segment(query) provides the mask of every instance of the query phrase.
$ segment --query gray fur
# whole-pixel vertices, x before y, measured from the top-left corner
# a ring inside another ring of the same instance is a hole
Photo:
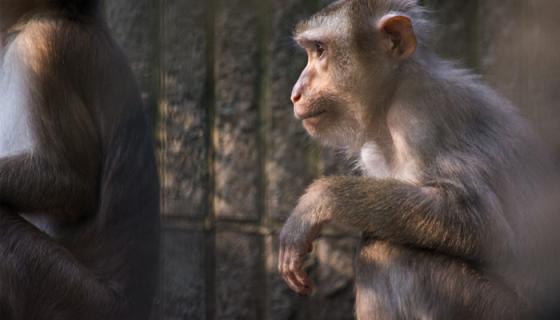
[[[361,79],[379,78],[369,94],[363,93],[369,103],[362,107],[353,107],[364,123],[364,127],[342,120],[329,128],[333,132],[343,132],[338,126],[364,129],[345,137],[347,144],[338,146],[357,153],[369,144],[376,144],[384,157],[362,157],[362,167],[367,169],[364,177],[326,177],[314,182],[302,198],[281,233],[280,269],[292,288],[307,294],[305,274],[299,270],[300,260],[325,223],[334,222],[352,227],[364,233],[356,264],[357,317],[361,320],[378,319],[522,319],[535,316],[535,280],[525,263],[536,244],[537,227],[544,213],[540,212],[546,175],[551,166],[547,155],[526,122],[508,101],[500,97],[475,76],[440,58],[421,44],[410,60],[396,62],[384,57],[375,45],[381,35],[367,34],[372,21],[396,11],[412,18],[417,35],[425,42],[431,25],[424,10],[413,1],[381,0],[355,0],[337,2],[297,27],[296,36],[309,28],[316,28],[338,15],[346,15],[353,25],[347,54],[359,64],[354,70],[366,69]],[[371,167],[387,163],[390,171],[388,176],[371,174]],[[340,141],[320,132],[315,134],[321,142]]]

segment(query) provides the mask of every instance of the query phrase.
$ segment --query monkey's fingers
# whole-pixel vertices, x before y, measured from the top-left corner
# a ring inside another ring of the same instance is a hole
[[[279,262],[279,270],[282,277],[286,283],[293,291],[298,292],[300,291],[299,286],[293,279],[293,278],[290,273],[289,266],[289,262],[288,254],[286,254],[286,250],[282,249],[281,249],[280,253]]]
[[[286,265],[284,266],[285,276],[287,282],[293,285],[296,292],[303,295],[309,295],[312,291],[312,285],[308,275],[303,269],[302,264],[303,256],[294,251],[289,252],[288,256],[285,260]]]
[[[279,268],[282,276],[289,284],[293,284],[296,288],[304,286],[298,280],[295,276],[293,270],[295,269],[296,263],[293,258],[293,252],[290,250],[281,250],[281,256],[279,262]]]
[[[309,295],[312,291],[311,287],[303,284],[297,278],[297,277],[294,272],[287,272],[284,278],[286,282],[291,289],[297,293],[301,295]]]
[[[280,246],[279,250],[278,261],[278,270],[281,275],[285,274],[284,273],[284,255],[285,251],[284,246]]]
[[[298,268],[293,271],[293,275],[294,275],[298,282],[298,283],[302,285],[302,291],[299,293],[306,295],[310,295],[313,291],[313,285],[306,271],[305,272],[303,268]]]
[[[289,278],[288,277],[284,277],[284,279],[289,288],[293,291],[301,295],[305,295],[301,292],[302,290],[302,288],[300,287]]]

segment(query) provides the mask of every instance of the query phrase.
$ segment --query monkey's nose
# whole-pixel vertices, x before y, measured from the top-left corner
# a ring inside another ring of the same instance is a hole
[[[301,93],[294,93],[296,94],[292,94],[291,100],[293,104],[295,104],[300,101],[302,97]]]
[[[294,87],[291,94],[291,100],[293,104],[295,104],[301,100],[302,96],[302,90],[301,86],[298,81]]]

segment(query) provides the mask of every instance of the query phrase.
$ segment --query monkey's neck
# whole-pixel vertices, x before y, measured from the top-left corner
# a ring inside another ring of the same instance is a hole
[[[374,111],[366,126],[366,134],[359,149],[361,153],[369,145],[374,143],[388,164],[394,163],[399,149],[395,140],[396,135],[400,137],[398,142],[402,144],[408,139],[413,140],[426,134],[425,125],[427,119],[433,119],[435,115],[443,120],[437,125],[445,125],[445,114],[440,114],[439,110],[445,110],[451,103],[448,96],[433,94],[445,91],[454,96],[465,94],[459,87],[454,88],[453,81],[449,81],[449,77],[464,77],[460,83],[466,84],[474,80],[445,60],[428,51],[424,50],[419,52],[415,57],[401,66],[398,71],[398,76],[394,84],[384,89],[386,96],[371,101],[382,108],[370,108]]]
[[[359,145],[352,147],[354,154],[363,152],[365,146],[375,144],[379,150],[389,163],[393,157],[393,146],[388,118],[391,109],[398,99],[399,89],[402,85],[400,79],[403,76],[398,76],[393,79],[385,82],[382,88],[377,88],[371,91],[377,93],[372,96],[368,97],[367,102],[369,113],[370,114],[366,115],[364,133],[361,139],[355,139]],[[399,74],[404,71],[399,70]],[[385,94],[378,94],[382,92]]]

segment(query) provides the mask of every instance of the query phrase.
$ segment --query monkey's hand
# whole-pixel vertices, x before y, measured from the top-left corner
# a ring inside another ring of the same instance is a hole
[[[286,222],[280,234],[279,240],[280,242],[278,266],[281,274],[291,289],[302,295],[308,295],[312,293],[313,287],[308,275],[303,269],[303,262],[307,254],[311,252],[313,247],[312,243],[319,235],[323,225],[326,221],[322,217],[327,216],[322,212],[329,206],[325,206],[328,202],[328,193],[324,192],[324,184],[319,180],[310,187],[306,193],[300,200],[298,205]]]

